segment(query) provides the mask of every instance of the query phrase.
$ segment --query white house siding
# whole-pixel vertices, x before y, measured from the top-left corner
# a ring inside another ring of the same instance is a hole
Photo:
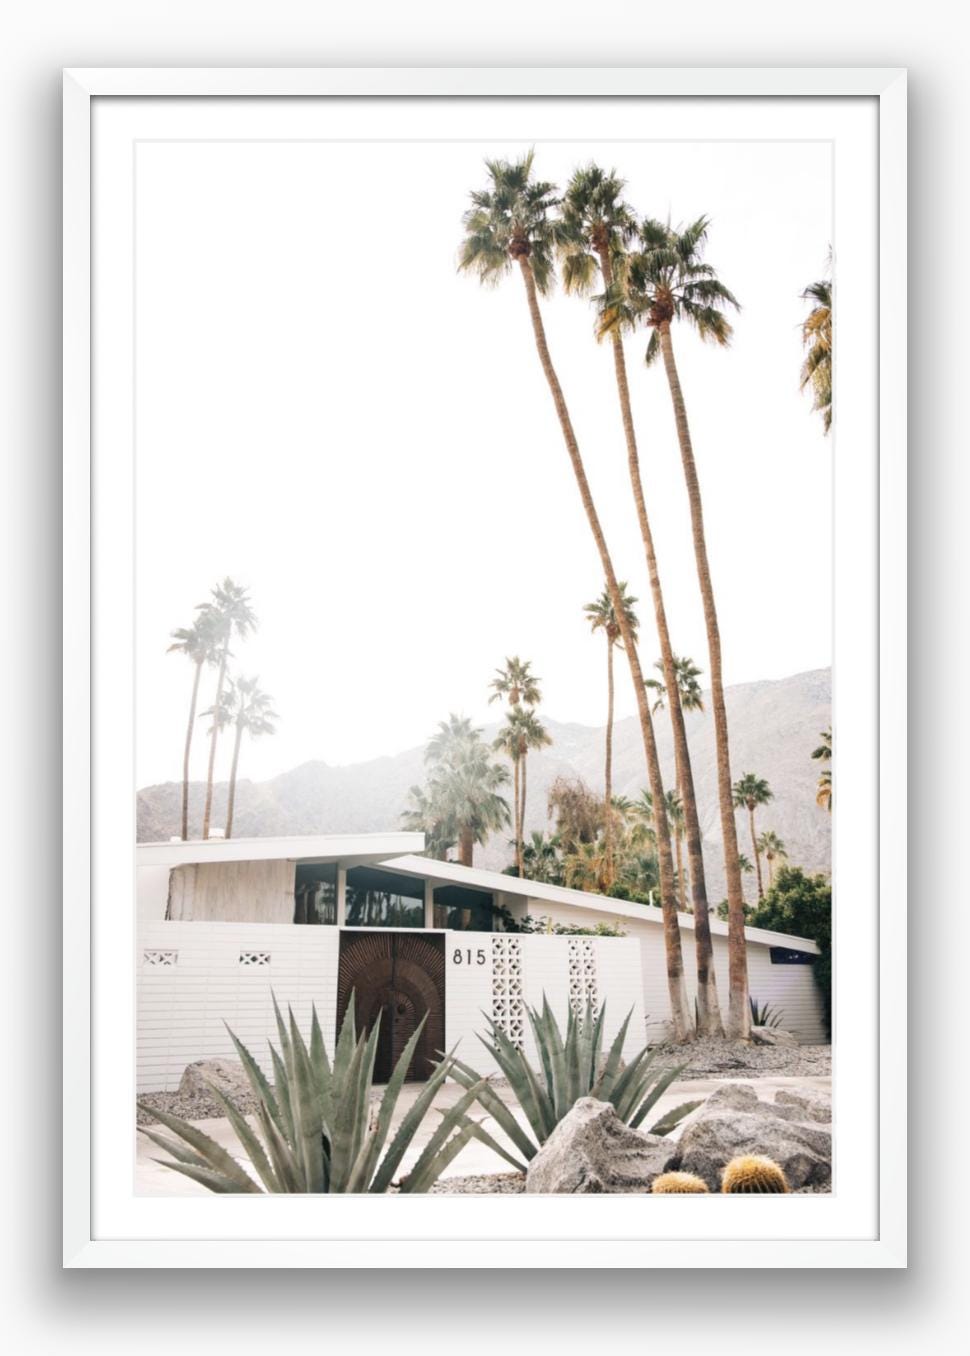
[[[137,1088],[141,1092],[176,1089],[186,1064],[206,1057],[237,1058],[224,1024],[228,1024],[271,1077],[267,1038],[276,1038],[271,993],[273,989],[284,1013],[289,1004],[302,1031],[308,1034],[312,1007],[315,1002],[326,1044],[332,1052],[334,1040],[339,937],[337,928],[283,926],[268,924],[163,921],[146,924],[140,931],[138,954]],[[265,963],[243,963],[244,955],[257,962],[260,956],[269,957]]]
[[[822,1003],[811,965],[779,965],[771,962],[769,945],[749,941],[747,948],[750,994],[761,1004],[767,1003],[782,1016],[782,1025],[805,1044],[826,1043]],[[629,938],[637,938],[641,948],[642,1004],[646,1017],[648,1035],[654,1036],[669,1016],[663,931],[660,922],[632,920],[624,917],[610,918],[608,914],[550,901],[530,899],[523,911],[535,918],[545,917],[554,922],[573,926],[594,927],[605,922],[616,922]],[[714,935],[712,939],[719,998],[725,1011],[728,997],[728,946],[726,937]],[[692,1007],[696,989],[695,945],[693,929],[680,929],[689,1002]],[[613,939],[601,938],[604,943]]]
[[[168,901],[170,869],[169,865],[138,865],[137,870],[137,921],[139,925],[154,921],[159,921],[165,918]]]

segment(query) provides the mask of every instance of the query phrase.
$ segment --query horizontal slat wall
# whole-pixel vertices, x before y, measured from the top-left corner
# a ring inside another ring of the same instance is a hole
[[[204,1058],[236,1056],[224,1024],[228,1024],[267,1073],[271,1074],[267,1038],[276,1034],[271,995],[274,991],[283,1013],[291,1005],[302,1032],[309,1034],[312,1004],[316,1004],[325,1042],[333,1050],[339,937],[337,929],[265,924],[155,922],[142,927],[137,956],[138,978],[137,1085],[141,1092],[177,1089],[185,1065]],[[146,951],[177,952],[174,965],[154,964],[145,961]],[[242,965],[239,958],[242,952],[269,953],[267,965]]]

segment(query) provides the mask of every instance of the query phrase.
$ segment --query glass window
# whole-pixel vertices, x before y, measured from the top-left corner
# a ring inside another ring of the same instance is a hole
[[[309,863],[296,865],[294,923],[336,925],[336,889],[337,869],[334,863],[313,864]]]
[[[348,870],[346,894],[346,924],[353,927],[409,927],[420,928],[424,926],[424,884],[422,880],[364,867]]]
[[[434,890],[434,927],[483,932],[494,931],[493,897],[491,893],[458,886],[443,886]]]

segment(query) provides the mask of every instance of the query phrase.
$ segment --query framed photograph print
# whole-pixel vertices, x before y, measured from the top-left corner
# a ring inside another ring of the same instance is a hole
[[[905,805],[896,791],[905,748],[905,73],[898,70],[113,70],[69,70],[64,78],[65,1027],[64,1264],[73,1267],[905,1267]]]

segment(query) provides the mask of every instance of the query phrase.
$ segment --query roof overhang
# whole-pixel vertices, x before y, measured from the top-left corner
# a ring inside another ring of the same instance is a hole
[[[424,834],[407,832],[391,832],[378,834],[312,835],[269,838],[240,838],[141,843],[136,846],[136,861],[138,866],[168,866],[255,861],[284,860],[302,862],[340,862],[347,865],[381,862],[391,855],[420,852],[424,846]]]
[[[642,905],[599,894],[534,881],[413,855],[383,861],[384,867],[432,881],[432,886],[453,884],[579,908],[602,913],[605,921],[611,919],[653,923],[662,927],[661,908]],[[744,933],[748,942],[783,947],[816,955],[821,949],[810,939],[747,926]],[[722,920],[712,917],[709,921],[712,934],[727,937],[729,927]],[[692,914],[677,913],[681,929],[694,930],[694,919]]]

